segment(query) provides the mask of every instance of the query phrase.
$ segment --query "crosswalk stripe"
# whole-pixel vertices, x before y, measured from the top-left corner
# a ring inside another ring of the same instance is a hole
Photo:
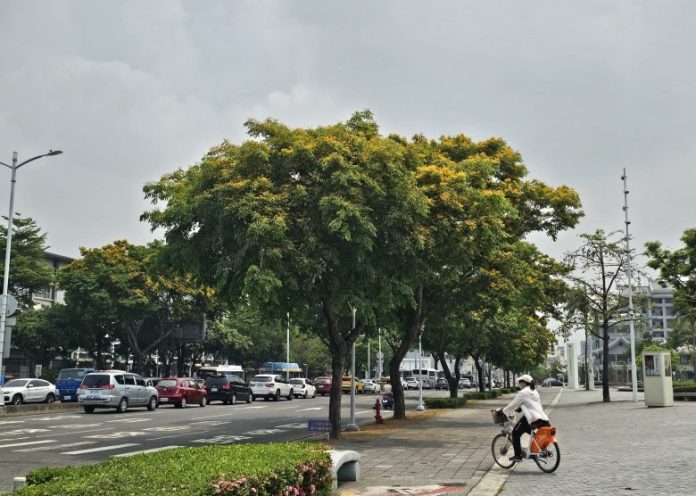
[[[48,446],[27,448],[23,449],[13,450],[16,452],[25,452],[42,451],[46,451],[64,449],[72,447],[82,446],[86,445],[95,444],[95,442],[87,441],[80,442],[70,443],[65,444]]]
[[[63,452],[60,454],[71,455],[76,455],[92,453],[120,449],[139,445],[139,443],[125,443],[125,444],[105,446],[101,447],[82,450]]]
[[[52,443],[57,441],[55,440],[43,440],[41,441],[34,441],[18,443],[7,444],[5,445],[0,445],[0,449],[20,446],[24,446],[41,444]]]
[[[306,408],[297,410],[298,412],[309,411],[323,410],[325,408],[323,407],[314,407],[310,408]]]
[[[127,457],[141,454],[152,453],[166,450],[173,449],[181,447],[182,446],[173,445],[171,446],[166,446],[162,447],[143,450],[123,453],[114,455],[111,457]]]

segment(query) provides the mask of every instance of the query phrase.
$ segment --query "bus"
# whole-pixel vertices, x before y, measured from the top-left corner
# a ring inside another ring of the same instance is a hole
[[[436,369],[426,368],[421,369],[415,369],[411,370],[411,375],[421,382],[424,389],[431,389],[435,388],[436,382],[439,376],[439,371]]]
[[[213,376],[237,376],[244,379],[244,369],[239,365],[219,365],[215,366],[203,366],[198,369],[196,373],[196,377],[204,380],[208,377]]]

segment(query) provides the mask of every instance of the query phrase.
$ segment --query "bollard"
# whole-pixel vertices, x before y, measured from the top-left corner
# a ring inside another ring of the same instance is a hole
[[[26,486],[26,477],[15,477],[13,483],[13,490],[16,491]]]
[[[383,424],[383,418],[381,415],[381,402],[378,398],[375,402],[374,409],[376,413],[375,414],[375,420],[377,424]]]

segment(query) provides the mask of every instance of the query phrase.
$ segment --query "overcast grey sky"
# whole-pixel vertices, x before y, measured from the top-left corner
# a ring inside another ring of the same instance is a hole
[[[268,1],[49,1],[5,0],[0,3],[0,161],[10,162],[13,149],[24,159],[53,147],[63,149],[64,155],[35,162],[18,172],[16,210],[37,220],[47,234],[52,251],[75,257],[80,246],[96,247],[123,238],[140,244],[153,238],[148,227],[137,219],[147,207],[141,186],[171,170],[193,164],[211,146],[226,138],[237,142],[244,139],[243,120],[271,116],[297,126],[312,126],[346,119],[355,110],[371,108],[385,133],[440,135],[463,132],[478,140],[500,135],[522,154],[533,176],[552,184],[567,184],[579,190],[587,213],[580,227],[554,243],[537,239],[543,248],[557,256],[576,245],[578,233],[602,227],[608,230],[623,228],[621,168],[629,168],[632,229],[639,244],[655,238],[675,247],[684,228],[696,227],[693,194],[696,177],[696,3],[691,1],[480,1],[476,2]],[[9,170],[0,177],[0,212],[6,212],[9,193]]]

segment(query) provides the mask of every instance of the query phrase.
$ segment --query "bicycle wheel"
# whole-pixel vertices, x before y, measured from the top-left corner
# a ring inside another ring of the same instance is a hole
[[[552,473],[558,468],[561,458],[561,453],[557,442],[550,445],[537,456],[533,458],[540,470],[546,473]]]
[[[508,460],[514,453],[512,443],[507,434],[503,434],[501,433],[494,437],[491,447],[493,457],[496,464],[503,468],[508,469],[512,467],[517,462]]]

